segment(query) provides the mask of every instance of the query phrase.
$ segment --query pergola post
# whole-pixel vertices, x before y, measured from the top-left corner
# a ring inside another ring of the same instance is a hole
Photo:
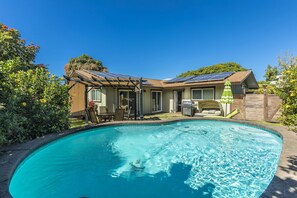
[[[134,120],[137,120],[137,110],[138,112],[137,105],[137,93],[135,89],[137,88],[135,86],[134,90],[134,94],[135,92],[134,97]]]
[[[84,95],[85,101],[85,121],[87,125],[88,123],[88,108],[87,110],[88,106],[88,88],[86,84],[85,86],[85,97]]]
[[[140,116],[139,114],[141,121],[143,118],[143,92],[142,83],[142,79],[141,77],[139,83],[139,87],[140,91],[139,89],[140,96],[139,101],[140,99],[139,104],[139,108],[140,112],[139,110]]]

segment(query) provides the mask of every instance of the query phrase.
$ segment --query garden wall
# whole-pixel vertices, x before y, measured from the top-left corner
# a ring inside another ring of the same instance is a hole
[[[241,113],[236,116],[235,118],[240,119],[250,120],[267,121],[277,121],[280,116],[280,106],[281,100],[278,96],[271,94],[246,94],[245,96],[243,95],[234,95],[234,102],[231,106],[231,111],[235,109],[240,109]]]

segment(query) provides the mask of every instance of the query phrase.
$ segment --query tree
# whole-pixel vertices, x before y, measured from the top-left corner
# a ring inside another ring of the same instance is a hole
[[[226,62],[228,63],[224,63],[216,64],[211,66],[207,66],[200,68],[196,70],[193,70],[185,72],[177,76],[180,77],[184,77],[196,75],[209,74],[213,73],[226,72],[234,72],[241,71],[245,71],[247,70],[240,65],[240,64],[233,62]]]
[[[277,89],[276,85],[270,83],[266,81],[258,81],[259,88],[255,90],[254,89],[254,93],[259,94],[264,94],[264,89],[263,85],[266,85],[266,93],[269,94],[276,94],[277,90]]]
[[[281,121],[286,125],[292,127],[293,130],[297,131],[297,57],[289,56],[288,55],[283,58],[279,59],[279,65],[281,69],[281,78],[279,82],[277,87],[278,87],[277,93],[282,100],[281,110],[282,114],[281,117]]]
[[[8,81],[9,74],[22,70],[26,70],[31,69],[35,67],[34,62],[36,54],[39,50],[39,46],[37,46],[32,43],[26,46],[26,41],[20,38],[20,32],[12,28],[8,28],[5,24],[0,23],[0,80],[1,78],[0,85],[0,92],[1,90],[0,98],[0,102],[6,103],[7,96],[9,89],[8,85],[9,79]]]
[[[24,68],[31,66],[32,68],[35,58],[35,57],[38,52],[40,47],[35,45],[31,43],[27,46],[25,39],[21,39],[19,31],[16,30],[12,28],[8,28],[5,24],[0,23],[0,59],[1,61],[5,61],[19,59],[20,62],[22,62],[23,66],[27,66]]]
[[[69,97],[67,84],[65,86],[62,80],[51,74],[42,64],[34,65],[35,57],[40,47],[33,44],[26,45],[25,40],[21,39],[20,33],[16,30],[0,24],[0,101],[0,145],[21,142],[41,136],[48,133],[57,132],[69,128],[69,106],[68,101]]]
[[[268,82],[276,80],[276,76],[278,75],[278,69],[275,65],[275,67],[273,67],[270,65],[268,65],[266,70],[265,73],[264,77],[266,78],[266,82],[267,80]]]
[[[66,75],[70,75],[72,71],[77,70],[83,69],[90,70],[101,71],[101,72],[105,71],[106,73],[107,69],[107,68],[103,66],[103,64],[100,60],[96,60],[89,56],[85,54],[75,58],[71,58],[69,62],[65,66],[65,73]]]

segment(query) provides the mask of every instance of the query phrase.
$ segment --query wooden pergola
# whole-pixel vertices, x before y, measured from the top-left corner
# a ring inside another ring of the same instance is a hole
[[[130,90],[134,92],[139,92],[139,110],[136,104],[137,98],[137,94],[135,94],[134,110],[135,108],[134,117],[135,121],[138,117],[143,120],[143,91],[142,87],[145,80],[135,77],[127,75],[117,74],[105,72],[101,72],[90,70],[75,70],[69,76],[63,75],[66,80],[68,85],[71,81],[73,83],[68,90],[72,89],[75,85],[79,83],[85,86],[85,96],[84,94],[85,101],[85,110],[88,106],[88,92],[95,88],[109,87],[116,88],[121,88]]]

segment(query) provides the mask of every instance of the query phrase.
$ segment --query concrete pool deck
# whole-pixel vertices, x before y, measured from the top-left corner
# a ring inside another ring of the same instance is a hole
[[[272,197],[289,198],[297,198],[297,134],[282,126],[275,126],[240,120],[219,119],[207,118],[187,118],[183,119],[163,120],[151,121],[153,120],[144,121],[131,121],[111,122],[97,125],[93,125],[69,130],[58,133],[47,135],[43,137],[24,143],[0,148],[0,198],[12,197],[9,193],[9,186],[10,180],[15,170],[21,161],[27,157],[31,153],[38,148],[50,142],[65,136],[79,132],[88,129],[104,126],[123,124],[143,124],[164,123],[185,120],[219,120],[243,123],[248,124],[270,130],[282,136],[283,138],[283,146],[279,164],[275,175],[269,186],[261,196],[264,198]]]

